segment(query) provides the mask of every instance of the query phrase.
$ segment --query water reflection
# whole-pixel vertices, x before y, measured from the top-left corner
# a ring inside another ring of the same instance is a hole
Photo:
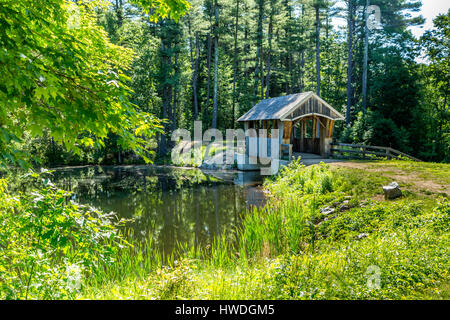
[[[235,238],[236,229],[239,225],[242,216],[251,205],[264,205],[263,193],[258,189],[248,185],[238,185],[233,183],[237,176],[230,175],[231,179],[204,173],[200,170],[194,169],[182,169],[163,167],[133,166],[121,166],[117,167],[95,167],[60,169],[56,170],[54,174],[55,182],[64,189],[73,191],[77,200],[81,203],[89,204],[99,208],[106,212],[114,211],[122,218],[131,218],[135,220],[127,226],[133,228],[138,239],[151,237],[161,250],[167,254],[172,252],[178,242],[189,246],[204,247],[213,242],[214,237],[223,232],[231,240]]]

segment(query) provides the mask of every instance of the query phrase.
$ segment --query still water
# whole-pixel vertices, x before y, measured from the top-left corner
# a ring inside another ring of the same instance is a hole
[[[154,242],[164,254],[171,254],[178,243],[189,246],[204,247],[212,243],[216,236],[223,233],[232,240],[242,217],[250,207],[264,205],[264,196],[258,185],[262,178],[254,173],[230,172],[208,172],[197,169],[184,169],[168,167],[146,166],[115,166],[113,167],[91,167],[55,169],[54,178],[57,185],[74,193],[74,199],[81,203],[91,205],[107,212],[115,212],[120,217],[133,220],[126,226],[133,229],[137,238],[152,238]]]

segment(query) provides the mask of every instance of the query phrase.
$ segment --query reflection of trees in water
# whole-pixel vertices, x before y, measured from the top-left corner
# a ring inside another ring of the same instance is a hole
[[[196,249],[203,248],[212,242],[215,236],[223,232],[230,240],[234,239],[240,216],[246,209],[245,194],[242,187],[222,183],[205,175],[199,170],[164,169],[160,170],[150,169],[140,170],[124,168],[96,168],[73,169],[65,172],[57,172],[55,176],[57,183],[67,189],[75,192],[80,202],[87,203],[100,208],[105,212],[114,211],[122,218],[134,218],[134,222],[130,225],[134,230],[138,239],[152,237],[162,251],[168,253],[172,252],[177,243],[185,244]]]

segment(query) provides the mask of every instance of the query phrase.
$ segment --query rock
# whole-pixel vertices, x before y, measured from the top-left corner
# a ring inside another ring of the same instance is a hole
[[[346,200],[345,201],[344,200],[339,208],[340,213],[341,212],[345,211],[350,210],[350,207],[349,202],[350,201]]]
[[[330,207],[326,207],[324,208],[323,208],[319,211],[323,214],[328,215],[334,212],[335,210],[335,209]]]
[[[399,183],[393,182],[388,185],[389,186],[384,186],[382,187],[384,192],[385,200],[390,200],[395,199],[402,196],[402,192],[398,184]]]
[[[368,237],[368,234],[366,233],[362,233],[357,236],[358,239],[362,239]]]

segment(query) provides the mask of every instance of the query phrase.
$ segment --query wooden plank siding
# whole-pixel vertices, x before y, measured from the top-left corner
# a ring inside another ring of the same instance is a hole
[[[341,116],[333,111],[315,97],[311,97],[301,105],[283,120],[288,120],[293,121],[302,117],[310,115],[315,115],[325,117],[331,120],[341,119]]]

